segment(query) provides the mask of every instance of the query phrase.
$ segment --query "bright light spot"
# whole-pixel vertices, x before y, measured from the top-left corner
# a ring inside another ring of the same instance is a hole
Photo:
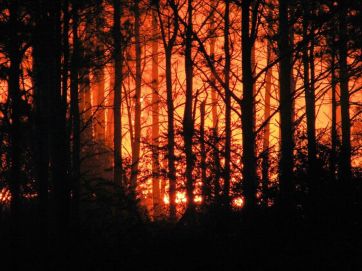
[[[175,199],[176,204],[185,203],[187,202],[186,193],[184,192],[177,192],[176,197],[176,201]]]
[[[242,208],[244,205],[244,201],[242,197],[236,197],[238,198],[234,198],[232,202],[233,207],[238,208]]]
[[[176,195],[175,203],[178,204],[186,203],[187,202],[186,193],[184,192],[177,192]],[[164,195],[163,200],[164,204],[168,205],[170,204],[170,200],[169,195]],[[197,202],[195,197],[195,200],[193,201]],[[200,200],[199,198],[198,201]]]
[[[164,196],[163,200],[164,204],[169,205],[170,204],[170,200],[168,195],[164,195]]]
[[[201,204],[202,202],[202,196],[200,195],[196,195],[194,198],[194,202],[197,204]]]

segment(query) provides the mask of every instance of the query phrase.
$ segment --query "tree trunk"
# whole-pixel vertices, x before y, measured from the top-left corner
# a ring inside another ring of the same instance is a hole
[[[291,90],[291,79],[292,73],[290,39],[289,35],[288,8],[288,0],[279,0],[279,53],[281,58],[280,63],[280,72],[279,76],[280,86],[280,114],[281,136],[281,155],[279,164],[280,176],[279,174],[280,190],[280,203],[283,208],[292,210],[293,208],[294,187],[293,178],[293,125],[292,121],[293,109],[293,96]]]
[[[308,35],[311,35],[312,31],[308,33],[309,26],[308,17],[308,8],[307,3],[304,8],[303,29],[303,39],[305,42],[303,49],[303,56],[304,78],[305,99],[306,107],[307,130],[308,146],[308,165],[309,177],[311,182],[310,185],[315,186],[315,181],[316,155],[316,148],[315,125],[315,110],[314,69],[314,45],[313,36],[310,44],[308,41]]]
[[[252,209],[256,207],[256,190],[257,186],[256,175],[255,141],[254,130],[254,98],[253,85],[254,83],[251,64],[252,64],[251,54],[253,43],[252,38],[249,33],[250,29],[250,8],[253,1],[242,1],[242,65],[243,87],[242,118],[242,129],[243,135],[242,139],[243,147],[243,182],[244,192],[246,200],[245,204],[245,208]]]
[[[165,50],[166,56],[165,54],[166,62],[166,83],[167,99],[168,137],[167,149],[168,165],[169,192],[170,204],[170,220],[175,222],[176,218],[176,178],[175,155],[175,142],[174,119],[174,106],[173,102],[172,81],[172,65],[171,67],[172,49],[173,45],[169,43],[169,45]]]
[[[335,181],[337,158],[337,147],[338,143],[337,124],[337,105],[336,94],[337,90],[336,65],[336,57],[335,46],[333,42],[331,45],[332,54],[331,57],[331,99],[331,112],[332,116],[331,131],[331,143],[330,166],[330,170],[331,176]]]
[[[202,101],[200,105],[200,138],[201,166],[201,173],[202,187],[203,191],[205,190],[205,186],[207,185],[206,162],[206,155],[205,136],[205,112],[206,102]],[[203,192],[203,196],[203,200],[205,200],[205,194],[207,193]],[[203,205],[205,205],[205,202],[203,202]]]
[[[218,136],[218,123],[219,121],[217,109],[218,101],[218,97],[217,92],[215,88],[215,77],[211,73],[211,102],[212,120],[213,142],[214,147],[212,153],[214,161],[215,172],[214,173],[214,187],[215,201],[219,202],[220,186],[220,182],[221,168],[219,155]],[[215,63],[215,48],[216,42],[215,15],[216,5],[215,0],[212,0],[211,3],[211,15],[210,22],[211,20],[210,29],[210,35],[211,33],[210,42],[210,56],[212,63]],[[206,190],[205,186],[204,192],[204,196],[205,202],[211,198],[211,186]],[[209,186],[212,184],[208,184]]]
[[[340,101],[341,107],[342,133],[342,141],[340,157],[340,179],[345,181],[348,187],[352,177],[351,168],[351,127],[349,107],[350,107],[349,98],[349,89],[348,84],[349,80],[347,58],[348,53],[347,42],[347,24],[346,20],[347,14],[347,8],[344,3],[340,3],[341,7],[340,15],[339,20],[339,55],[340,77],[340,87],[341,97]]]
[[[160,101],[159,92],[158,69],[158,44],[159,38],[157,18],[157,10],[153,8],[152,13],[152,30],[153,34],[152,47],[152,183],[153,199],[154,219],[158,219],[161,214],[161,208],[160,181],[160,174],[159,151],[159,105]]]
[[[263,199],[264,207],[268,206],[268,200],[269,170],[269,159],[270,137],[270,123],[271,101],[272,76],[272,67],[266,71],[265,86],[265,92],[264,119],[267,123],[265,125],[263,133],[263,141],[262,164],[262,183]],[[267,66],[272,62],[272,43],[269,39],[267,46]],[[268,34],[272,34],[272,24],[269,24],[268,29]],[[272,17],[272,12],[269,10],[269,16]]]
[[[20,41],[18,38],[19,25],[18,16],[19,16],[18,9],[18,1],[16,0],[11,2],[9,10],[10,16],[9,23],[12,30],[10,33],[9,45],[9,55],[10,63],[8,84],[9,104],[11,109],[10,141],[10,185],[11,199],[10,204],[13,232],[17,234],[19,223],[20,194],[21,174],[21,140],[20,119],[21,115],[20,108],[21,99],[20,86],[20,68],[22,56],[20,51],[21,47]]]
[[[136,86],[134,98],[135,100],[135,108],[134,131],[134,137],[132,149],[132,154],[131,177],[131,182],[130,184],[132,193],[136,192],[137,179],[138,173],[140,154],[141,127],[141,82],[142,78],[141,63],[141,55],[140,26],[141,22],[139,6],[139,0],[136,0],[134,4],[135,28],[135,36],[136,58],[136,75],[135,82]]]
[[[73,137],[72,148],[72,180],[73,202],[73,210],[76,217],[78,217],[79,213],[80,187],[80,118],[79,107],[78,88],[79,84],[80,56],[80,44],[78,36],[78,28],[79,20],[77,0],[72,2],[72,16],[73,22],[72,26],[73,36],[73,50],[71,62],[71,81],[70,86],[71,102],[71,106],[70,110],[72,122],[72,133]]]
[[[100,144],[104,144],[105,140],[105,112],[104,108],[105,104],[105,78],[104,71],[103,67],[102,67],[94,71],[94,81],[95,85],[93,93],[94,93],[95,99],[95,106],[97,111],[95,115],[94,128],[95,134],[95,138]]]
[[[224,23],[224,48],[225,60],[224,75],[224,79],[225,87],[224,85],[225,97],[225,158],[224,177],[223,198],[223,202],[226,208],[230,208],[230,178],[231,148],[231,105],[230,82],[230,71],[231,59],[229,47],[229,33],[230,21],[229,17],[230,13],[230,5],[229,0],[226,0],[225,4]]]
[[[113,13],[114,19],[113,32],[114,50],[113,54],[114,62],[114,102],[113,106],[114,118],[114,159],[114,180],[116,184],[123,185],[122,178],[123,171],[122,162],[122,128],[121,113],[122,95],[121,91],[122,87],[122,61],[121,28],[120,24],[121,16],[121,5],[119,0],[113,0],[114,15]]]
[[[188,0],[187,13],[187,21],[185,43],[185,63],[186,85],[186,97],[184,113],[183,122],[183,131],[184,143],[186,158],[186,191],[188,204],[186,214],[192,214],[195,210],[193,190],[194,190],[194,183],[192,173],[193,173],[194,161],[192,146],[193,137],[194,131],[194,125],[192,113],[193,93],[193,74],[192,51],[192,33],[193,29],[192,24],[192,0]]]

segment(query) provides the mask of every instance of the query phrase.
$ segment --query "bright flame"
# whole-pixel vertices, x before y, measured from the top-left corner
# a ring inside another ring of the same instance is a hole
[[[237,197],[233,199],[232,203],[233,207],[238,208],[242,208],[244,205],[244,199],[241,197]]]

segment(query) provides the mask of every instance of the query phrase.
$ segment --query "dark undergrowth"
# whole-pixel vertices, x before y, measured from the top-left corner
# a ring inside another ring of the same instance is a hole
[[[304,208],[288,218],[276,207],[255,211],[251,214],[240,212],[227,212],[219,210],[210,210],[197,214],[192,223],[172,224],[165,222],[152,223],[148,221],[128,218],[128,220],[117,219],[96,230],[89,222],[76,230],[71,230],[60,237],[50,226],[47,234],[40,232],[34,213],[29,209],[23,217],[21,227],[15,237],[5,215],[2,220],[1,239],[1,270],[72,270],[229,270],[362,270],[362,198],[357,195],[360,200],[354,200],[351,205],[340,204],[346,199],[338,198],[318,197],[309,208]]]

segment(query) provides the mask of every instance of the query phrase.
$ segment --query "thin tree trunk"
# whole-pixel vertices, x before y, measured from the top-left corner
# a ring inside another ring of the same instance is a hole
[[[270,122],[268,121],[270,117],[271,107],[271,98],[272,76],[272,68],[270,68],[266,71],[265,86],[265,90],[264,121],[267,121],[264,128],[263,135],[263,144],[262,167],[262,183],[263,199],[264,207],[268,206],[268,190],[269,180],[269,159],[270,137]],[[267,66],[272,62],[272,42],[268,40],[267,49]],[[272,31],[272,24],[269,24],[268,29],[270,35]],[[272,16],[272,12],[270,10],[269,14],[270,18]]]
[[[136,58],[136,75],[135,82],[136,86],[134,98],[135,100],[135,108],[134,131],[134,137],[132,151],[131,179],[131,189],[132,193],[135,193],[136,189],[138,172],[140,155],[141,126],[141,82],[142,78],[141,63],[141,55],[140,26],[141,22],[139,6],[139,0],[136,0],[134,4],[135,28],[135,36]]]
[[[308,149],[308,167],[309,175],[311,183],[310,185],[315,186],[315,181],[316,153],[316,148],[315,125],[315,106],[314,73],[314,45],[313,47],[314,41],[312,40],[309,47],[309,42],[304,43],[303,54],[304,80],[305,96],[306,109],[307,127]],[[307,42],[309,33],[308,32],[309,25],[308,20],[308,6],[305,6],[305,12],[303,20],[303,39]],[[311,77],[308,75],[311,74]]]
[[[215,87],[215,79],[212,73],[211,75],[211,95],[212,127],[214,144],[214,148],[212,152],[213,157],[215,165],[214,180],[214,189],[215,199],[218,203],[220,194],[220,182],[221,168],[219,156],[218,137],[218,121],[219,123],[218,116],[217,108],[218,102],[218,96]],[[216,5],[215,0],[211,1],[212,14],[210,20],[211,21],[210,26],[210,32],[211,36],[210,41],[210,57],[213,63],[215,63],[215,48],[216,42],[215,15]],[[204,193],[204,197],[205,201],[210,200],[211,194],[210,196],[211,188],[209,186],[207,191],[205,186]],[[210,186],[210,184],[207,185]]]
[[[94,117],[95,117],[94,126],[95,138],[99,143],[103,144],[105,140],[105,112],[104,108],[105,104],[105,78],[103,66],[94,72],[94,81],[95,85],[93,93],[94,93],[95,99],[95,105],[97,109],[96,108],[97,111]]]
[[[226,0],[225,4],[224,23],[224,43],[225,65],[224,69],[225,97],[225,158],[224,177],[223,198],[223,202],[228,209],[230,205],[230,178],[231,148],[231,105],[230,82],[230,71],[231,59],[229,45],[229,36],[230,18],[229,20],[230,12],[230,5],[229,0]]]
[[[206,102],[202,101],[200,105],[200,141],[201,161],[201,176],[203,191],[205,188],[203,187],[207,185],[206,181],[207,177],[206,170],[206,155],[205,136],[205,112]],[[205,192],[203,192],[203,200],[205,200]],[[202,203],[205,204],[205,202]]]
[[[336,94],[337,88],[336,90],[337,85],[336,70],[336,58],[335,53],[336,55],[334,44],[332,44],[331,47],[332,51],[331,62],[331,100],[332,100],[331,107],[332,120],[331,127],[331,147],[330,164],[330,168],[331,176],[335,181],[337,158],[337,147],[338,143],[337,124],[337,105]]]
[[[152,183],[153,199],[154,219],[158,219],[161,214],[161,208],[160,181],[160,174],[159,151],[159,105],[160,101],[159,92],[158,67],[158,46],[159,36],[157,18],[157,10],[153,8],[152,13],[152,30],[153,34],[152,47]]]
[[[178,11],[174,1],[169,1],[168,3],[173,11],[173,32],[167,43],[167,34],[161,15],[159,3],[157,6],[157,12],[158,12],[161,36],[165,52],[165,57],[166,67],[165,71],[166,75],[167,111],[167,129],[168,133],[167,150],[168,169],[169,189],[169,197],[170,205],[169,212],[170,220],[175,223],[176,219],[176,179],[175,156],[175,142],[174,119],[174,106],[173,102],[172,79],[172,51],[175,44],[179,28],[178,17]]]
[[[188,18],[187,21],[186,33],[185,42],[185,63],[186,85],[186,97],[184,113],[183,122],[183,131],[184,143],[186,158],[186,191],[188,204],[186,213],[191,214],[195,211],[193,189],[194,191],[194,183],[192,174],[194,165],[194,160],[192,148],[192,144],[194,131],[194,126],[192,113],[193,91],[193,74],[192,51],[192,33],[193,29],[192,24],[192,13],[193,9],[192,4],[192,0],[188,0],[187,13]]]
[[[171,64],[172,50],[173,44],[171,47],[169,44],[168,48],[165,48],[166,58],[166,75],[167,107],[168,129],[168,141],[167,145],[168,157],[168,171],[169,187],[170,209],[170,220],[175,222],[176,218],[176,178],[175,155],[175,142],[174,119],[174,109],[172,87],[172,69]]]

